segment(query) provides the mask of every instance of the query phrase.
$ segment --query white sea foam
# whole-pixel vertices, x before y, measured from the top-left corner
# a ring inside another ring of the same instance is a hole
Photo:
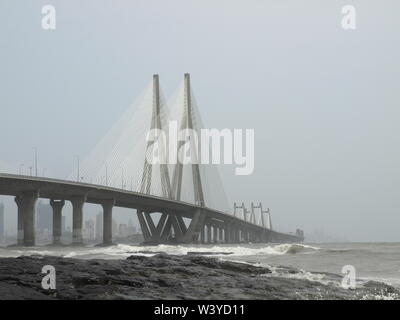
[[[327,276],[321,273],[315,273],[300,269],[296,270],[296,272],[288,272],[285,268],[269,265],[268,266],[264,265],[264,266],[268,267],[271,273],[267,273],[262,276],[269,277],[281,277],[293,279],[306,280],[314,282],[318,282],[325,285],[333,285],[337,287],[340,287],[340,282],[327,278]]]
[[[243,256],[274,255],[293,254],[301,252],[319,250],[319,248],[301,244],[290,244],[268,245],[252,248],[245,245],[235,246],[236,245],[212,246],[186,246],[176,245],[140,246],[141,247],[136,246],[124,245],[120,244],[109,248],[108,251],[102,251],[106,254],[114,254],[130,255],[134,253],[139,254],[142,252],[146,252],[147,254],[163,252],[175,255],[185,255],[190,252],[195,253],[206,253],[211,256],[216,255]]]
[[[382,293],[371,294],[367,294],[361,297],[361,300],[400,300],[400,296],[396,293],[386,292],[380,292]]]
[[[320,249],[319,248],[303,244],[284,244],[268,245],[252,247],[244,245],[191,245],[170,245],[144,246],[121,244],[108,247],[88,247],[76,248],[72,251],[66,247],[50,249],[47,247],[38,247],[30,249],[13,249],[9,248],[5,250],[0,250],[0,256],[16,257],[24,255],[48,255],[61,256],[69,258],[81,258],[85,259],[92,258],[117,259],[123,259],[131,255],[138,255],[151,256],[161,252],[174,255],[185,255],[189,253],[205,253],[209,256],[257,256],[280,255],[301,253],[309,253]]]

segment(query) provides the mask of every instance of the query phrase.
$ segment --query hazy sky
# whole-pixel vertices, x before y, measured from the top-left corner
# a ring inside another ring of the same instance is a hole
[[[330,234],[358,241],[400,241],[400,128],[399,124],[400,66],[400,5],[399,1],[304,1],[230,0],[106,1],[102,0],[34,1],[0,0],[0,162],[8,164],[16,172],[22,162],[26,168],[33,163],[33,145],[38,147],[40,168],[47,168],[46,175],[64,178],[74,167],[74,154],[85,155],[148,84],[153,73],[159,73],[163,91],[168,96],[180,82],[185,72],[191,72],[193,88],[206,126],[212,128],[254,128],[256,137],[255,171],[253,175],[242,177],[234,176],[232,166],[222,171],[230,201],[261,201],[271,209],[274,226],[280,230],[293,230],[298,227],[309,233],[318,228]],[[55,5],[57,15],[57,28],[53,32],[41,29],[41,7],[46,4]],[[342,5],[353,4],[357,11],[357,29],[344,31],[341,26]]]

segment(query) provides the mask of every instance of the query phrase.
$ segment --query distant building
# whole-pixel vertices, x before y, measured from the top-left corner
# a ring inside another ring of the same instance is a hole
[[[62,228],[62,233],[65,233],[66,231],[66,217],[64,216],[62,216],[62,223],[61,230]]]
[[[0,203],[0,241],[3,241],[5,238],[5,233],[4,212],[4,204],[2,203]]]
[[[52,229],[52,219],[53,221],[52,214],[52,209],[50,205],[50,204],[39,201],[37,208],[37,228],[39,232],[42,231],[42,232],[46,230],[49,231],[53,230]]]
[[[89,240],[94,240],[95,238],[95,224],[93,220],[86,220],[85,223],[85,231],[84,229],[85,238]]]
[[[128,235],[132,235],[137,233],[137,229],[136,228],[133,224],[132,221],[132,219],[129,219],[127,230]]]
[[[123,238],[128,236],[129,235],[128,230],[128,226],[125,224],[120,224],[118,229],[118,233],[119,237],[123,237]]]
[[[117,235],[118,233],[118,225],[115,219],[112,219],[112,233],[113,235]]]
[[[96,236],[96,240],[100,240],[100,242],[103,238],[103,216],[102,212],[101,212],[96,215],[95,230]]]

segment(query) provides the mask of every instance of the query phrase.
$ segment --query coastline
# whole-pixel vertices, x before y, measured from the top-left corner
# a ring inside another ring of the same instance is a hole
[[[151,257],[132,255],[125,259],[114,260],[96,259],[87,260],[50,256],[22,256],[15,258],[0,258],[0,300],[23,299],[47,300],[52,299],[72,300],[83,299],[162,299],[213,299],[217,300],[236,299],[248,300],[291,299],[398,299],[400,295],[399,289],[380,282],[368,281],[353,289],[344,289],[334,283],[338,283],[342,276],[333,274],[323,274],[331,279],[332,283],[326,283],[296,277],[297,268],[280,267],[280,272],[277,276],[274,269],[193,254],[183,255],[170,255],[162,253]],[[54,266],[56,273],[56,289],[44,290],[41,285],[43,277],[42,268],[46,265]]]

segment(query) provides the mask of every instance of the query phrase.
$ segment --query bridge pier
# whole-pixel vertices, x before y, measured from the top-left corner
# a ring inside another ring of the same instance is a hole
[[[148,227],[145,221],[144,214],[145,213],[141,210],[137,210],[137,213],[138,219],[142,233],[144,238],[144,242],[146,243],[151,242],[151,235]]]
[[[255,230],[254,233],[254,242],[257,243],[259,242],[259,235],[258,231]]]
[[[225,223],[225,228],[224,226],[225,232],[225,243],[229,244],[230,242],[231,244],[230,233],[230,227],[229,223]]]
[[[193,216],[191,221],[183,237],[182,238],[182,242],[185,243],[191,243],[196,242],[199,237],[200,233],[201,235],[201,230],[204,230],[204,222],[206,218],[206,216],[205,212],[201,209],[197,209]]]
[[[256,238],[254,230],[251,232],[251,234],[252,242],[255,243],[256,242]]]
[[[214,243],[218,243],[219,242],[218,235],[218,228],[216,224],[214,224],[213,227],[213,241]]]
[[[103,245],[112,245],[112,215],[113,207],[115,204],[115,200],[113,199],[108,199],[110,200],[106,200],[101,203],[103,210]]]
[[[233,243],[238,243],[238,229],[236,225],[234,224],[232,229],[233,231]]]
[[[166,211],[162,214],[156,226],[152,218],[151,213],[138,210],[138,216],[142,231],[145,239],[145,243],[205,243],[209,244],[216,243],[246,243],[251,242],[253,243],[266,242],[270,240],[270,234],[268,230],[264,230],[257,226],[247,225],[241,221],[237,222],[233,221],[222,222],[215,218],[208,217],[200,208],[193,216],[190,224],[187,227],[182,216],[175,212]],[[104,234],[104,244],[111,244],[111,236]],[[107,229],[106,224],[107,219],[111,219],[109,214],[104,216],[104,230]],[[113,205],[110,204],[108,209],[104,209],[110,213]]]
[[[137,210],[138,218],[144,238],[144,243],[166,243],[170,242],[179,243],[205,243],[205,235],[207,238],[207,242],[211,244],[211,237],[209,234],[211,231],[210,222],[205,223],[206,214],[202,209],[198,209],[193,214],[190,224],[187,227],[182,217],[177,213],[169,211],[163,212],[156,227],[150,212],[145,212],[141,210]],[[205,233],[205,227],[208,226],[207,235]],[[170,237],[174,234],[174,238]]]
[[[203,244],[205,243],[205,226],[204,224],[201,228],[200,237],[200,243]]]
[[[39,194],[37,191],[27,191],[29,192],[24,192],[19,195],[15,197],[15,201],[18,207],[18,245],[31,246],[35,246],[35,207]]]
[[[18,210],[17,223],[17,244],[18,246],[22,246],[23,245],[24,235],[24,213],[23,204],[21,196],[16,196],[15,199],[15,201],[17,205]]]
[[[72,244],[75,245],[82,245],[83,243],[82,233],[83,221],[83,207],[86,200],[86,196],[75,196],[70,199],[71,202],[73,207],[73,237]]]
[[[57,201],[52,199],[49,201],[53,211],[53,245],[61,245],[62,227],[62,209],[65,204],[64,200]]]
[[[207,242],[209,245],[212,241],[211,236],[211,224],[207,224],[206,227],[207,225]]]
[[[244,231],[244,240],[247,244],[249,241],[249,232],[247,228],[245,228]]]

